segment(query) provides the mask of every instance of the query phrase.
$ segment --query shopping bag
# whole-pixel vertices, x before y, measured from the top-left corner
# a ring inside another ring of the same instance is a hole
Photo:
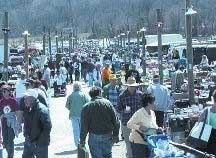
[[[78,155],[77,153],[78,158],[89,158],[89,153],[87,149],[85,149],[87,148],[79,145],[78,145]]]
[[[206,112],[205,110],[205,117],[203,122],[196,122],[195,125],[192,129],[187,139],[187,141],[188,145],[196,148],[198,147],[201,148],[206,148],[207,145],[211,134],[212,126],[208,123],[210,123],[210,108],[208,108]]]

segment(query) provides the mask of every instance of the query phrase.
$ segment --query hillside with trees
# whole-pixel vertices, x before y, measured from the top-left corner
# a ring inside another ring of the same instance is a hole
[[[60,31],[64,28],[72,28],[80,32],[90,32],[94,38],[103,37],[112,37],[121,32],[125,32],[129,28],[135,34],[137,29],[145,26],[149,34],[156,34],[156,9],[161,9],[163,16],[163,31],[166,33],[180,33],[184,34],[184,24],[185,0],[108,0],[0,0],[1,18],[0,20],[3,21],[3,13],[5,10],[9,12],[10,18],[10,36],[19,36],[26,29],[34,35],[41,35],[44,26],[51,29],[51,32]],[[199,13],[193,18],[194,30],[194,36],[201,35],[207,36],[215,33],[216,17],[216,5],[215,0],[193,0],[192,2],[194,9]]]

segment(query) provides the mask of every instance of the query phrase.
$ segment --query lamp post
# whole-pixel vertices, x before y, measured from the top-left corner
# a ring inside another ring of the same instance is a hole
[[[9,27],[8,12],[5,12],[4,17],[4,26],[2,30],[4,34],[4,64],[3,79],[6,81],[8,81],[8,32],[10,31]]]
[[[143,62],[143,76],[146,76],[146,55],[145,50],[146,40],[145,36],[146,28],[143,27],[140,31],[142,34],[142,41],[143,47],[142,48]]]
[[[44,25],[43,30],[43,55],[47,54],[45,53],[45,49],[46,37],[46,29]]]
[[[121,33],[122,38],[123,42],[123,47],[125,50],[125,38],[126,34],[125,33]]]
[[[139,54],[140,42],[139,36],[140,38],[139,26],[137,24],[137,50]]]
[[[64,49],[64,44],[63,43],[64,41],[63,36],[63,32],[61,32],[61,53],[63,53]]]
[[[74,52],[75,46],[75,37],[73,35],[72,40],[72,48]],[[90,46],[90,41],[89,44]]]
[[[72,48],[72,41],[73,43],[72,39],[73,41],[72,37],[72,33],[69,33],[69,55],[71,58]]]
[[[118,49],[120,46],[120,35],[117,36],[117,42],[118,40],[117,44],[118,42]]]
[[[51,39],[51,32],[49,27],[48,33],[49,45],[49,52],[50,58],[52,56],[52,52]]]
[[[157,26],[158,42],[158,57],[159,71],[160,81],[162,85],[163,83],[163,70],[162,59],[163,61],[162,56],[162,24],[163,26],[162,22],[162,18],[161,11],[160,9],[155,10],[157,11]]]
[[[25,42],[25,53],[24,58],[25,64],[26,78],[27,80],[29,76],[29,68],[28,70],[29,62],[29,58],[28,54],[29,56],[28,51],[28,36],[30,35],[28,31],[24,31],[23,34]]]
[[[192,39],[192,15],[197,14],[197,12],[193,10],[191,6],[191,2],[190,0],[186,0],[186,14],[185,12],[186,19],[185,17],[186,23],[186,35],[187,51],[187,56],[188,62],[187,66],[188,76],[188,82],[189,100],[190,104],[193,104],[194,102],[194,84],[193,67],[193,56]]]
[[[55,34],[56,46],[56,53],[58,53],[58,37],[57,30]]]

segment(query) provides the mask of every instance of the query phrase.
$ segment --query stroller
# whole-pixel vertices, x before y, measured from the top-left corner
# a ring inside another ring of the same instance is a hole
[[[155,135],[147,136],[147,140],[149,147],[151,150],[151,154],[150,158],[189,158],[215,158],[215,156],[213,155],[208,154],[195,149],[184,144],[179,144],[171,141],[167,135],[159,134],[161,135]]]
[[[54,97],[57,97],[66,96],[67,89],[66,86],[66,82],[65,82],[61,85],[57,85],[57,84],[56,80],[53,84],[54,92]]]

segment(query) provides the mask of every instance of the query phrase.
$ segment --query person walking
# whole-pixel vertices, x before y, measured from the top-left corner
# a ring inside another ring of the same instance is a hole
[[[137,110],[141,108],[141,104],[142,92],[138,90],[138,86],[139,88],[140,84],[136,83],[136,79],[133,77],[129,77],[126,84],[127,88],[127,89],[123,91],[120,95],[118,99],[117,107],[117,111],[121,114],[121,127],[125,143],[126,143],[126,152],[127,150],[126,156],[127,158],[131,158],[133,157],[132,154],[131,145],[129,139],[130,130],[127,126],[127,123],[132,116]]]
[[[160,84],[160,76],[158,75],[154,75],[153,78],[153,84],[151,85],[147,88],[147,92],[151,94],[155,97],[155,110],[157,125],[161,127],[165,126],[164,125],[164,114],[168,109],[170,105],[170,92],[167,87],[164,86]]]
[[[75,82],[73,86],[73,92],[68,96],[66,104],[66,107],[69,111],[69,118],[71,119],[73,131],[74,141],[76,147],[78,147],[80,135],[80,123],[81,111],[83,107],[86,103],[90,101],[90,100],[89,96],[82,92],[81,84],[79,82]]]
[[[21,71],[20,77],[16,83],[15,86],[15,93],[18,104],[23,96],[23,93],[25,93],[26,89],[25,85],[26,79],[25,80],[26,75],[25,71]]]
[[[210,125],[212,126],[212,130],[210,136],[207,146],[205,149],[201,149],[210,154],[216,155],[216,149],[215,151],[216,141],[216,89],[213,93],[213,99],[214,103],[213,106],[205,108],[199,119],[200,122],[203,122],[205,120],[206,112],[208,112],[208,108],[210,108],[210,114],[207,115],[210,115]]]
[[[172,78],[172,89],[173,91],[177,91],[177,92],[181,91],[181,87],[184,83],[184,77],[185,79],[184,70],[184,66],[179,66],[178,70],[175,72]]]
[[[96,67],[93,71],[93,75],[94,85],[100,87],[102,87],[102,80],[101,76],[101,72],[100,68],[101,70],[101,65],[100,64],[96,64]]]
[[[51,120],[50,118],[49,109],[44,105],[38,101],[38,92],[34,89],[28,89],[25,94],[25,105],[21,107],[22,112],[23,110],[24,126],[24,138],[25,136],[24,148],[22,158],[31,158],[35,156],[37,157],[35,158],[48,158],[48,148],[50,141],[50,134],[52,126]]]
[[[141,104],[142,108],[140,109],[136,112],[134,114],[127,123],[127,127],[131,129],[131,132],[129,138],[131,145],[132,150],[133,158],[148,158],[150,155],[150,151],[147,143],[145,139],[144,141],[144,136],[143,134],[149,135],[156,134],[160,129],[157,124],[156,121],[156,117],[154,111],[153,112],[154,106],[154,100],[155,100],[154,96],[153,96],[149,94],[143,94]]]
[[[121,90],[121,86],[119,86],[117,82],[118,82],[118,79],[116,75],[115,74],[111,74],[109,78],[110,83],[103,87],[103,97],[107,99],[112,103],[115,108],[117,107],[118,98],[120,94]]]
[[[117,143],[119,141],[118,137],[119,133],[119,122],[114,108],[111,103],[111,102],[104,98],[102,98],[102,89],[99,87],[92,87],[89,93],[90,97],[91,97],[91,101],[84,106],[81,113],[81,124],[80,145],[81,147],[85,146],[85,142],[87,134],[89,133],[89,138],[88,142],[92,158],[112,158],[112,147],[113,143]]]
[[[136,65],[132,64],[131,63],[130,68],[127,72],[126,70],[125,79],[126,83],[128,81],[126,80],[130,77],[134,77],[136,79],[136,83],[140,83],[141,82],[141,78],[139,73],[137,69],[136,70]]]
[[[109,77],[112,72],[108,63],[107,62],[104,68],[103,68],[101,73],[102,77],[102,87],[106,86],[109,82]]]
[[[51,71],[47,64],[45,64],[44,67],[44,71],[42,79],[46,81],[49,89],[50,87],[50,83]]]
[[[1,118],[2,128],[3,144],[8,154],[8,158],[13,158],[14,156],[14,142],[15,136],[18,136],[20,129],[21,131],[21,126],[17,120],[17,117],[19,108],[18,103],[15,98],[11,96],[10,87],[7,85],[3,85],[2,88],[3,97],[0,101],[0,110]]]

